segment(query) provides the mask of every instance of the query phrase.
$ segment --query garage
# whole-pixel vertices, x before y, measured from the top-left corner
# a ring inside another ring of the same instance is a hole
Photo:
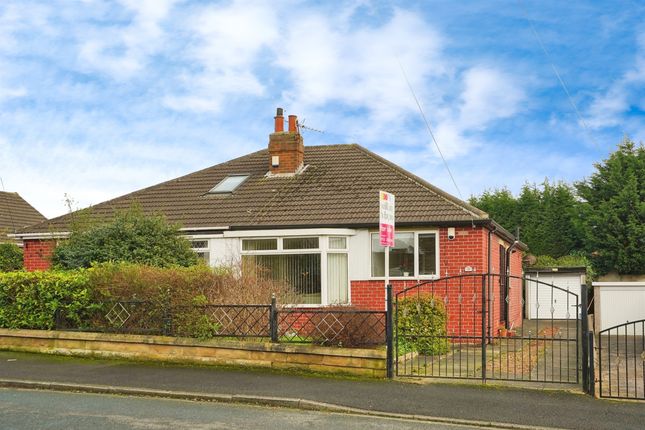
[[[580,308],[575,306],[580,303],[581,286],[585,278],[586,267],[550,267],[548,268],[536,268],[525,271],[525,314],[528,319],[574,319],[580,317]]]

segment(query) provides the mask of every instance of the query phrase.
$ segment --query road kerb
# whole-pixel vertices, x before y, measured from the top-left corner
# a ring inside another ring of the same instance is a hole
[[[484,421],[411,414],[407,414],[370,410],[304,399],[249,395],[233,395],[229,394],[174,391],[100,385],[77,384],[26,380],[0,379],[0,388],[10,388],[98,394],[122,395],[140,397],[148,397],[198,401],[255,405],[317,411],[359,415],[386,418],[469,426],[474,426],[484,428],[518,430],[565,430],[553,427],[533,426],[500,422]]]

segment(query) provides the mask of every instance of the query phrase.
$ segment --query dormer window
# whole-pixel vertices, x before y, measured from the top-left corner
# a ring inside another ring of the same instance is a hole
[[[209,191],[209,193],[221,194],[222,193],[231,193],[241,185],[251,175],[230,175],[225,178]]]

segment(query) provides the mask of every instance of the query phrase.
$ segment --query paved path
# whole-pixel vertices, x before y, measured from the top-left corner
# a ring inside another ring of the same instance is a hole
[[[492,422],[575,429],[642,429],[645,421],[645,404],[621,403],[593,399],[588,396],[561,392],[450,384],[417,384],[387,381],[338,379],[296,375],[277,371],[246,371],[207,367],[187,367],[141,364],[119,361],[81,359],[6,352],[0,352],[0,380],[23,380],[96,385],[154,390],[274,397],[304,399],[373,411]]]
[[[322,412],[305,411],[241,405],[204,403],[155,398],[130,398],[106,395],[29,391],[0,389],[0,413],[2,417],[2,429],[9,430],[53,429],[70,430],[75,429],[114,430],[131,429],[142,430],[146,429],[157,430],[167,429],[178,430],[234,430],[238,429],[261,430],[340,429],[355,430],[372,429],[405,430],[470,430],[476,428],[404,420]]]

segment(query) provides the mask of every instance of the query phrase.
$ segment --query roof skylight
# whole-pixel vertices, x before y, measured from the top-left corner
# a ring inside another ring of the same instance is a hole
[[[231,193],[241,185],[251,175],[230,175],[225,178],[209,191],[209,193]]]

